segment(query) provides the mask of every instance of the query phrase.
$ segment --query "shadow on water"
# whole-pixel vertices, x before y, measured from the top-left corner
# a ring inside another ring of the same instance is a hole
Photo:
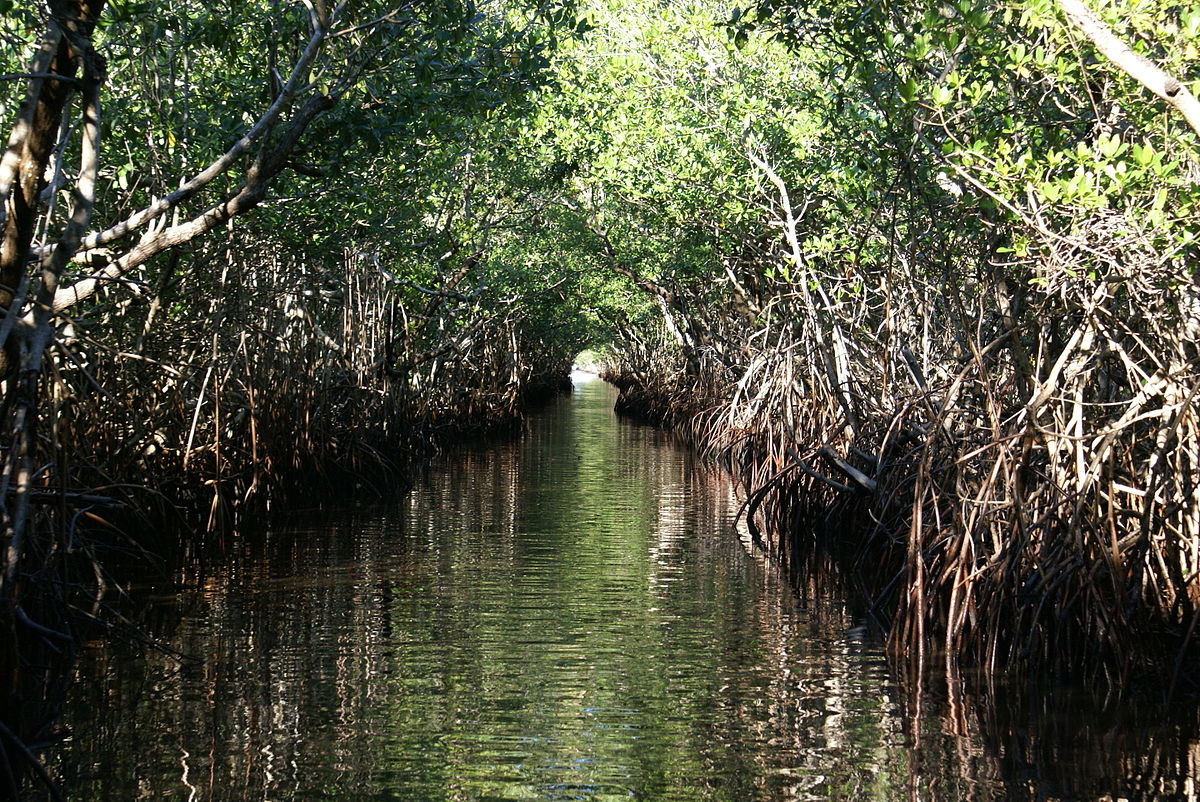
[[[395,504],[349,509],[301,510],[221,558],[181,568],[166,587],[147,582],[131,590],[131,613],[145,632],[196,661],[113,642],[84,650],[65,721],[73,735],[52,766],[71,799],[863,799],[1130,799],[1195,797],[1197,745],[1194,709],[1179,710],[1177,720],[1128,707],[1098,708],[1083,694],[924,694],[917,702],[894,681],[878,644],[836,581],[802,580],[799,592],[734,534],[738,503],[729,484],[654,429],[616,420],[611,389],[593,380],[537,418],[523,437],[496,446],[460,449]]]

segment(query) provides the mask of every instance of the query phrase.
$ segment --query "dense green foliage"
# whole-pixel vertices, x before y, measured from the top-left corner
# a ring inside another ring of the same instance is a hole
[[[927,637],[946,640],[950,651],[993,666],[1044,657],[1051,665],[1131,666],[1152,643],[1182,650],[1196,615],[1199,433],[1195,409],[1200,309],[1196,266],[1196,131],[1095,46],[1076,20],[1045,2],[1003,7],[909,3],[803,5],[766,3],[747,9],[679,4],[590,8],[595,33],[565,49],[530,134],[551,160],[569,167],[550,247],[592,275],[590,302],[612,332],[624,404],[683,426],[745,478],[751,520],[769,520],[776,537],[807,539],[802,520],[865,508],[874,523],[855,545],[878,574],[865,580],[891,618],[892,637],[920,660]],[[1195,15],[1149,3],[1099,20],[1146,63],[1184,78]]]
[[[548,58],[558,39],[584,30],[566,5],[433,4],[396,7],[365,2],[338,7],[246,3],[222,10],[195,3],[111,5],[101,18],[94,42],[108,64],[103,96],[102,156],[94,214],[102,229],[126,218],[134,236],[83,244],[63,283],[87,289],[89,274],[103,274],[96,295],[71,309],[76,350],[62,392],[90,395],[94,380],[133,409],[98,409],[80,421],[79,443],[102,471],[137,469],[147,455],[180,486],[215,480],[222,503],[259,486],[259,477],[284,480],[312,461],[354,466],[360,439],[377,452],[411,448],[410,437],[386,434],[416,427],[416,419],[469,426],[512,413],[529,378],[562,370],[581,336],[576,315],[554,303],[569,290],[558,274],[518,269],[498,255],[536,213],[536,196],[554,183],[543,167],[504,147],[514,126],[533,112],[529,93],[550,81]],[[23,8],[9,22],[28,52],[43,19]],[[274,101],[284,112],[235,159],[223,155],[260,127]],[[176,190],[219,165],[215,179],[181,197]],[[302,444],[258,442],[271,429]],[[196,463],[191,454],[204,442],[211,455]],[[77,142],[67,138],[64,163],[71,164]],[[254,395],[274,410],[256,415]],[[68,204],[69,179],[59,194],[60,208]],[[138,212],[169,201],[155,216]],[[7,68],[19,74],[24,51]],[[171,367],[156,379],[154,363]]]
[[[720,182],[687,216],[697,223],[749,197],[752,210],[732,241],[718,244],[711,255],[679,236],[662,282],[666,327],[679,343],[673,354],[657,342],[626,351],[622,380],[633,402],[688,427],[747,478],[750,515],[773,517],[775,532],[796,531],[796,517],[868,508],[874,533],[857,544],[881,572],[867,582],[894,613],[891,634],[920,659],[928,635],[948,640],[950,651],[995,666],[1041,656],[1056,665],[1130,665],[1151,641],[1179,649],[1195,618],[1198,436],[1195,408],[1200,310],[1195,261],[1196,133],[1088,42],[1081,29],[1047,2],[993,6],[905,3],[796,5],[770,2],[728,13],[736,64],[764,77],[754,53],[777,41],[804,67],[785,94],[754,87],[769,103],[728,115],[716,104],[696,128],[724,131],[733,174],[752,182],[749,190]],[[1146,61],[1183,76],[1193,14],[1150,4],[1107,22]],[[687,53],[695,45],[676,25],[668,51]],[[704,80],[696,94],[711,98],[719,82]],[[636,192],[607,193],[611,210]]]

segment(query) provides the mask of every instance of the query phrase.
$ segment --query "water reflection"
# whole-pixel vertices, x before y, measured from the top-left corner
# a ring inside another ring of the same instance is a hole
[[[216,566],[183,570],[177,594],[140,590],[140,623],[146,631],[197,662],[113,644],[87,652],[66,721],[76,734],[55,765],[72,799],[270,799],[1000,799],[1014,794],[1046,797],[1041,779],[1025,775],[1032,753],[981,729],[978,719],[899,704],[880,651],[829,584],[815,583],[800,597],[730,535],[737,506],[729,486],[655,431],[614,420],[608,386],[580,380],[576,391],[513,443],[459,453],[395,506],[307,513],[254,539]],[[1147,766],[1134,750],[1121,750],[1114,760],[1048,796],[1101,798]],[[1178,731],[1180,753],[1144,748],[1163,782],[1191,794],[1195,746]]]

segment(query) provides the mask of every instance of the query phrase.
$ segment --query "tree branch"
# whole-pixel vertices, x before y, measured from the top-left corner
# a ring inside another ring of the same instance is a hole
[[[1181,82],[1135,52],[1115,35],[1110,27],[1106,24],[1081,0],[1058,0],[1069,22],[1077,29],[1105,56],[1124,72],[1180,112],[1194,131],[1200,134],[1200,103]]]
[[[270,181],[286,166],[288,157],[307,127],[315,117],[335,104],[335,99],[328,96],[319,96],[310,99],[292,120],[287,130],[270,152],[262,155],[239,190],[224,201],[211,207],[197,217],[146,236],[134,248],[96,273],[56,292],[53,301],[53,311],[59,313],[92,296],[104,283],[118,279],[162,251],[190,240],[253,208],[264,198]]]
[[[99,172],[100,122],[100,104],[99,95],[101,76],[87,75],[85,81],[80,171],[73,194],[73,207],[70,219],[54,251],[43,258],[41,279],[33,312],[34,320],[34,338],[30,349],[29,364],[22,366],[23,370],[41,372],[43,355],[53,338],[51,315],[63,271],[76,250],[90,221],[95,205],[96,183]]]
[[[227,170],[260,138],[275,125],[280,115],[292,104],[300,90],[300,84],[308,76],[308,69],[327,37],[326,29],[319,29],[314,32],[301,56],[293,68],[286,83],[272,104],[249,131],[233,144],[227,152],[183,185],[125,220],[104,231],[89,235],[83,239],[78,249],[81,254],[115,241],[146,225],[191,197]]]

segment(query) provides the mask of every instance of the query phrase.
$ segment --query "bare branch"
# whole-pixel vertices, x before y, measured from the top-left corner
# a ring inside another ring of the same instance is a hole
[[[293,68],[282,90],[268,109],[249,131],[242,137],[223,155],[186,183],[120,223],[102,232],[92,234],[83,239],[78,249],[82,253],[115,241],[135,231],[194,195],[236,163],[255,141],[274,126],[281,114],[294,102],[303,79],[307,77],[309,68],[327,37],[325,29],[318,29],[313,34],[300,58]]]
[[[1070,23],[1076,28],[1105,56],[1128,75],[1159,97],[1166,101],[1181,113],[1193,130],[1200,134],[1200,103],[1179,80],[1164,71],[1142,56],[1136,53],[1124,42],[1081,0],[1059,0],[1060,5]]]
[[[222,224],[256,206],[264,198],[270,180],[286,166],[288,156],[309,124],[316,116],[334,105],[334,98],[325,96],[311,98],[292,120],[285,134],[269,155],[264,155],[248,176],[246,182],[235,194],[191,220],[157,231],[148,232],[135,247],[100,271],[56,292],[52,304],[53,312],[60,312],[92,296],[104,283],[116,280],[162,251],[185,242]]]
[[[67,76],[54,73],[41,72],[37,73],[16,73],[0,75],[0,81],[7,80],[35,79],[42,80],[58,81],[78,87],[82,84],[78,79],[71,76]]]
[[[53,338],[51,315],[61,276],[89,224],[95,203],[96,183],[99,171],[100,123],[100,76],[88,76],[85,85],[83,109],[83,132],[81,152],[80,172],[73,194],[73,207],[70,219],[54,251],[43,258],[41,280],[34,308],[34,339],[30,353],[30,364],[22,368],[40,373],[42,357]]]

